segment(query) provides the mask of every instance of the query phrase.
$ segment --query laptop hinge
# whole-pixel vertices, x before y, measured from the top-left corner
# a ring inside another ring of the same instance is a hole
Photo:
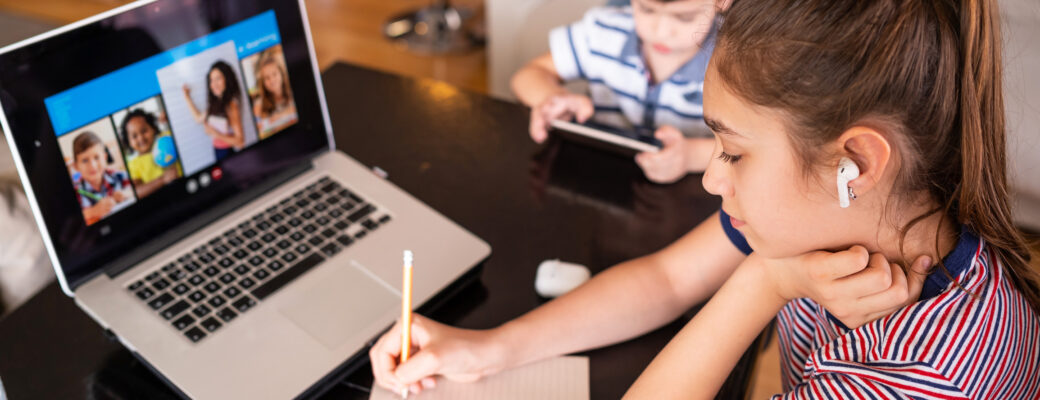
[[[104,273],[113,278],[145,259],[167,248],[170,244],[182,239],[196,232],[212,222],[232,212],[251,201],[270,191],[274,188],[308,171],[313,169],[313,160],[308,160],[282,171],[248,189],[241,192],[188,220],[158,237],[134,248],[125,255],[103,267]],[[86,282],[93,277],[87,277],[78,283]]]

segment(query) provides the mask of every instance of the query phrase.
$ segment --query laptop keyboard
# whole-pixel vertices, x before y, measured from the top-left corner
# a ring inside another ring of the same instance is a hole
[[[181,256],[175,261],[147,273],[126,288],[194,343],[221,328],[293,280],[390,221],[391,216],[326,176]]]

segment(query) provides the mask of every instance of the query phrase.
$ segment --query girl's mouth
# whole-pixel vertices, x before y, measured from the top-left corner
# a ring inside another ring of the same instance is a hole
[[[730,217],[730,223],[733,228],[739,228],[746,224],[744,221],[735,218],[731,216]]]
[[[668,54],[671,52],[671,48],[662,44],[658,43],[655,43],[650,46],[655,50],[655,51],[664,54]]]

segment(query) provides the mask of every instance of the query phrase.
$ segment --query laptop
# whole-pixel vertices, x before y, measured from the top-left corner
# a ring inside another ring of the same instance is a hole
[[[415,252],[415,304],[429,301],[489,256],[489,245],[336,149],[302,0],[159,0],[136,2],[40,36],[0,49],[0,119],[62,290],[82,309],[186,398],[291,398],[317,393],[321,381],[353,360],[363,360],[365,346],[399,316],[402,250]]]

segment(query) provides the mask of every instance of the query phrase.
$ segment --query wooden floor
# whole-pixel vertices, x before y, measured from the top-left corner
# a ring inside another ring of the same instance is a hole
[[[305,0],[311,25],[317,58],[322,69],[339,60],[412,77],[433,78],[482,93],[487,91],[487,64],[484,48],[462,54],[446,56],[427,56],[414,54],[401,45],[387,41],[381,34],[382,24],[391,17],[430,4],[431,0]],[[70,23],[130,2],[126,0],[0,0],[0,11],[37,19],[58,25]],[[483,0],[454,0],[453,4],[477,10],[482,6]]]

